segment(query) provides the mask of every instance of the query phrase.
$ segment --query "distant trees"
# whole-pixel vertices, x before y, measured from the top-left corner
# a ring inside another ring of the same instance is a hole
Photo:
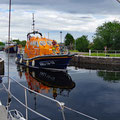
[[[21,44],[24,48],[26,44],[26,40],[21,41],[18,39],[16,40],[12,40],[12,41],[17,43],[19,46]]]
[[[87,51],[89,47],[89,41],[87,37],[89,36],[84,35],[80,37],[75,40],[73,36],[69,33],[67,33],[65,37],[65,46],[67,46],[69,50],[74,50],[76,47],[76,50],[81,51]]]
[[[67,33],[65,37],[65,46],[68,46],[69,49],[72,50],[74,49],[74,45],[75,41],[73,36],[69,33]]]
[[[91,48],[91,49],[98,50],[103,50],[105,45],[102,39],[96,37],[96,38],[93,39],[93,44]]]
[[[104,23],[96,29],[96,32],[94,36],[93,37],[93,42],[90,43],[86,35],[84,35],[80,37],[75,40],[74,41],[74,37],[69,33],[68,32],[66,36],[65,37],[65,45],[69,47],[70,50],[73,50],[75,48],[79,51],[88,51],[88,49],[97,50],[104,50],[104,47],[107,47],[108,50],[120,50],[120,22],[116,21],[111,21],[113,22],[106,22]]]
[[[86,52],[84,51],[88,51],[89,41],[87,37],[87,36],[84,35],[76,39],[76,48],[77,50],[82,52],[82,51]]]
[[[21,44],[24,48],[26,44],[26,40],[24,40],[19,43]]]
[[[0,42],[0,46],[4,46],[5,44],[6,43]]]
[[[21,43],[19,39],[15,39],[11,41],[18,43],[16,44],[20,44]]]
[[[112,21],[114,22],[109,22],[105,23],[97,28],[95,35],[93,39],[93,44],[94,42],[93,48],[95,49],[99,49],[97,50],[101,49],[104,49],[104,46],[107,46],[108,49],[112,49],[114,50],[118,49],[116,50],[120,49],[120,23],[117,21]]]

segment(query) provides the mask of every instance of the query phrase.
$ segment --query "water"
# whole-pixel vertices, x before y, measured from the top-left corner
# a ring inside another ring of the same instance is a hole
[[[120,71],[111,71],[113,72],[102,70],[93,70],[83,69],[72,67],[68,67],[68,74],[58,73],[54,73],[43,71],[32,71],[21,67],[16,65],[15,62],[15,54],[11,54],[10,57],[10,75],[13,79],[14,78],[24,85],[36,91],[55,99],[64,102],[66,106],[67,106],[96,118],[99,120],[119,120],[120,118]],[[44,115],[45,115],[53,120],[62,120],[62,115],[60,109],[56,103],[50,101],[36,95],[30,92],[26,92],[28,93],[28,99],[29,107],[33,108],[34,110],[38,111]],[[11,85],[11,92],[18,98],[23,102],[25,101],[24,98],[24,90],[19,86],[16,83],[12,82]],[[78,114],[77,114],[65,109],[65,116],[66,120],[91,120],[89,119]],[[24,117],[25,115],[25,110],[20,104],[16,102],[16,100],[12,98],[12,103],[11,101],[10,109],[14,109],[15,108],[23,113]],[[6,105],[7,99],[7,93],[3,90],[1,91],[0,92],[0,99],[4,105]],[[34,114],[29,111],[29,120],[44,120],[44,119]],[[5,75],[7,75],[7,54],[3,52],[0,52],[0,57],[4,58],[5,60]],[[3,83],[7,84],[7,80],[8,79],[4,78]],[[59,81],[62,80],[62,82]],[[2,87],[1,84],[0,87]]]

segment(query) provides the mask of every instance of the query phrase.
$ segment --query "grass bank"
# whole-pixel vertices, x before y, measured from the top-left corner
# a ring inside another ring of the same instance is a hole
[[[91,56],[97,56],[110,57],[120,57],[120,53],[115,53],[117,54],[111,53],[105,53],[107,54],[103,53],[91,53],[90,57]],[[89,53],[86,54],[86,53],[83,55],[89,56]]]
[[[95,56],[108,57],[120,57],[120,53],[104,53],[100,52],[102,53],[91,53],[90,57],[91,56]],[[82,55],[89,56],[89,53],[87,52],[80,52],[76,50],[70,50],[71,53],[77,53],[78,55]]]

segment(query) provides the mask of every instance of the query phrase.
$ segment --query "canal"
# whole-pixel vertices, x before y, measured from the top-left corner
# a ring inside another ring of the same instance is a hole
[[[95,70],[82,68],[83,69],[72,66],[67,67],[68,71],[67,73],[60,72],[40,71],[34,71],[15,64],[15,54],[10,54],[10,60],[9,58],[10,68],[10,76],[29,88],[50,97],[65,103],[65,105],[81,112],[96,118],[99,120],[119,120],[120,118],[120,71]],[[52,119],[53,120],[62,120],[62,115],[59,107],[57,104],[28,91],[27,93],[28,95],[28,106],[48,117]],[[23,102],[25,101],[24,96],[24,90],[14,82],[12,82],[11,85],[11,90],[12,94],[13,94]],[[90,120],[90,119],[78,114],[71,111],[65,109],[65,116],[66,120]],[[16,109],[22,112],[25,117],[25,110],[13,97],[10,105],[10,109]],[[4,53],[5,52],[0,52],[0,57],[2,57],[5,61],[5,75],[7,75],[8,62],[8,54]],[[3,90],[0,90],[0,99],[5,106],[7,102],[7,93]],[[44,119],[34,114],[29,111],[28,113],[29,115],[29,120],[44,120]],[[3,84],[4,82],[7,86],[7,79],[3,77]],[[0,83],[0,89],[3,87]]]

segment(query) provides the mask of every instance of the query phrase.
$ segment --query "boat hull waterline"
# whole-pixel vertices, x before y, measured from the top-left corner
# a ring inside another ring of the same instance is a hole
[[[68,65],[70,60],[71,60],[74,55],[75,54],[61,55],[50,55],[52,56],[48,55],[44,56],[39,56],[31,58],[27,58],[25,59],[22,54],[17,54],[16,61],[17,64],[20,64],[28,67],[40,69],[40,68],[44,68],[59,69],[66,69]]]

